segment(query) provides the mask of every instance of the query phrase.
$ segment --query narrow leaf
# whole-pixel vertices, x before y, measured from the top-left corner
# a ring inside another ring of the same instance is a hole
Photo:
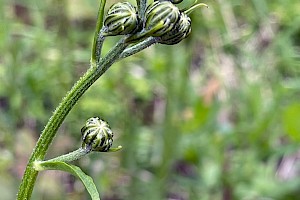
[[[97,47],[97,40],[99,36],[100,31],[103,25],[104,14],[104,10],[106,2],[106,0],[100,0],[100,4],[99,6],[97,20],[96,25],[96,29],[94,34],[94,38],[92,48],[92,55],[91,59],[92,63],[94,63],[99,55],[98,56],[96,51]]]
[[[79,178],[82,182],[86,188],[90,195],[92,200],[100,200],[100,197],[96,187],[94,183],[92,178],[84,173],[80,168],[74,165],[68,164],[64,162],[58,161],[43,161],[35,164],[36,171],[37,170],[59,170],[71,173],[73,175]]]

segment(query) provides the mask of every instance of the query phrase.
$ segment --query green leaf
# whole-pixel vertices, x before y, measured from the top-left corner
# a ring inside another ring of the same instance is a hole
[[[96,57],[96,53],[97,41],[100,31],[103,25],[104,14],[104,10],[106,2],[106,0],[100,0],[100,3],[98,11],[98,15],[97,19],[96,28],[95,32],[94,37],[92,48],[92,62],[95,62]]]
[[[283,116],[283,121],[285,130],[290,137],[293,141],[300,141],[300,104],[298,103],[294,103],[285,108]]]
[[[79,178],[82,182],[86,188],[90,195],[92,200],[100,200],[100,196],[94,183],[92,178],[84,173],[80,168],[74,165],[68,164],[64,162],[58,161],[44,161],[40,162],[35,162],[34,166],[36,170],[40,171],[45,170],[59,170],[71,173],[73,175]]]

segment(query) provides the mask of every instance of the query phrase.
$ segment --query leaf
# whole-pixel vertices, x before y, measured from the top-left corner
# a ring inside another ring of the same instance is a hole
[[[294,103],[285,108],[283,115],[283,121],[285,130],[290,137],[293,141],[300,141],[300,104],[298,103]]]
[[[86,188],[90,195],[92,200],[100,200],[100,196],[94,183],[92,178],[84,173],[80,168],[74,165],[68,164],[64,162],[58,161],[43,161],[41,162],[36,162],[35,165],[36,170],[40,170],[38,171],[45,170],[59,170],[71,173],[73,175],[79,178],[82,182]]]
[[[104,10],[106,2],[106,0],[100,0],[100,3],[98,13],[97,21],[96,26],[96,30],[94,35],[94,39],[92,49],[92,59],[94,62],[96,58],[96,54],[97,42],[100,31],[103,25],[104,14]]]

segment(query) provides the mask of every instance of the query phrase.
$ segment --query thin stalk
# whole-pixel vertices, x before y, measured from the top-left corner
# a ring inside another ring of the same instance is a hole
[[[80,148],[71,152],[54,158],[44,161],[37,161],[41,163],[44,162],[54,162],[58,161],[63,162],[71,162],[79,159],[88,154],[93,152],[91,148],[84,148],[80,147]],[[114,152],[118,151],[122,149],[122,146],[119,146],[115,148],[111,148],[106,152]]]
[[[121,39],[111,51],[102,59],[98,65],[92,63],[91,67],[87,71],[75,84],[62,101],[56,109],[41,134],[33,151],[29,160],[23,176],[17,197],[17,200],[29,200],[31,196],[33,189],[38,173],[33,167],[33,163],[36,161],[42,161],[44,158],[48,149],[54,138],[58,129],[67,115],[77,102],[79,99],[96,80],[119,58],[119,56],[128,45],[125,41],[125,39]]]
[[[144,18],[144,14],[147,6],[147,0],[137,0],[137,5],[140,18],[141,16],[142,22]]]
[[[104,37],[103,33],[105,30],[105,28],[102,28],[98,34],[98,35],[96,43],[96,49],[95,56],[96,62],[97,64],[100,60],[101,58],[102,47],[105,39],[105,35]],[[93,60],[92,62],[94,62]]]
[[[100,0],[100,3],[98,11],[98,15],[96,24],[96,28],[93,41],[91,56],[91,63],[94,64],[99,60],[100,60],[101,52],[99,49],[101,49],[104,39],[104,38],[100,33],[103,26],[104,10],[106,2],[106,0]]]
[[[47,162],[59,161],[64,162],[69,162],[80,159],[81,158],[91,152],[92,151],[88,151],[87,149],[80,148],[67,154],[63,155],[57,157],[46,161]]]
[[[136,44],[125,49],[120,56],[119,60],[120,59],[125,58],[130,56],[143,50],[147,48],[156,43],[159,39],[154,37],[150,37],[148,38],[143,41]]]

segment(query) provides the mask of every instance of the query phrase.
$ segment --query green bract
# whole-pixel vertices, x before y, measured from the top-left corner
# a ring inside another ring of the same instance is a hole
[[[82,148],[89,150],[95,151],[106,152],[109,150],[112,145],[113,139],[113,133],[110,128],[107,122],[104,121],[97,117],[93,117],[93,118],[88,119],[85,124],[82,128],[81,130],[82,136]]]
[[[170,2],[168,1],[155,1],[155,2],[149,5],[146,10],[145,16],[144,29],[146,32],[148,36],[160,37],[161,36],[171,30],[179,19],[180,13],[179,9]]]
[[[106,17],[105,15],[104,24],[105,30],[103,34],[103,35],[108,36],[122,35],[134,33],[138,26],[139,21],[136,8],[128,2],[118,2],[120,3],[113,4],[108,11]]]
[[[174,4],[178,4],[182,2],[184,0],[155,0],[158,1],[169,1]]]
[[[160,37],[159,43],[164,44],[171,45],[179,43],[181,41],[189,35],[191,31],[191,20],[186,14],[182,12],[179,19],[173,28],[173,29],[166,33]]]
[[[174,4],[178,4],[182,2],[184,0],[169,0]]]

